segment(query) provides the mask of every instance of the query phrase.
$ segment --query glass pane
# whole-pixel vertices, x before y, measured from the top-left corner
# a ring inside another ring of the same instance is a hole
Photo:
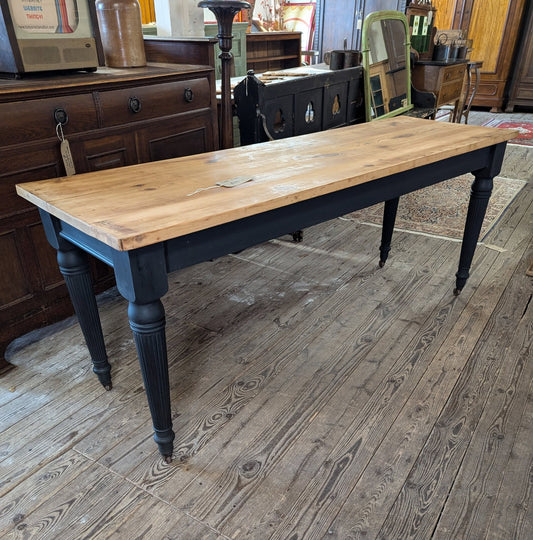
[[[406,58],[406,32],[404,24],[401,20],[389,19],[375,20],[369,25],[368,35],[370,83],[372,92],[381,89],[382,93],[379,97],[375,96],[375,103],[379,108],[375,111],[376,117],[402,107],[406,104],[407,89],[409,85]],[[379,72],[379,75],[372,75]]]

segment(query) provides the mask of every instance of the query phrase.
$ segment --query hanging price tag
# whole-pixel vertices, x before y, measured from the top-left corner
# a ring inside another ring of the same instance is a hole
[[[63,139],[60,144],[60,150],[64,165],[67,176],[71,176],[76,174],[75,166],[73,160],[71,152],[69,143],[67,139]]]
[[[76,173],[75,167],[69,143],[67,139],[65,139],[61,123],[58,123],[56,127],[56,132],[57,136],[60,141],[60,151],[65,169],[66,175],[69,176],[75,175]]]

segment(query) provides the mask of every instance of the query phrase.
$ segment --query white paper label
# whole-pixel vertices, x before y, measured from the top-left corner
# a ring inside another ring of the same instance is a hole
[[[63,139],[60,144],[60,150],[64,165],[67,176],[71,176],[76,174],[75,166],[73,160],[68,140],[67,139]]]

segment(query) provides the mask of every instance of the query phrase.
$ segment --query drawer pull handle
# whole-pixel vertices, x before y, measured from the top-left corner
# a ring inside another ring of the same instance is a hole
[[[56,108],[54,111],[54,119],[57,125],[58,124],[59,124],[63,126],[67,124],[68,122],[68,115],[66,111],[62,108]]]
[[[192,102],[194,98],[194,94],[192,89],[190,88],[186,88],[184,92],[184,98],[186,102],[190,103]]]
[[[138,113],[142,110],[142,105],[140,99],[136,97],[130,97],[128,103],[129,109],[134,113]]]

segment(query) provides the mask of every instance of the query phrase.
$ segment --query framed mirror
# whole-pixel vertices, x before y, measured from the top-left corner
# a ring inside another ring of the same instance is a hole
[[[397,11],[378,11],[370,14],[365,18],[362,34],[362,48],[364,72],[366,117],[366,121],[394,116],[405,113],[414,107],[411,102],[410,54],[409,26],[405,15]]]

